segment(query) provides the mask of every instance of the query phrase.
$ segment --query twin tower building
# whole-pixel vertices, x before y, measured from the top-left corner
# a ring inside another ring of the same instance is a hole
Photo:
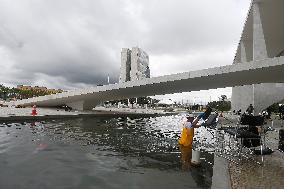
[[[120,74],[119,83],[121,83],[131,81],[142,80],[140,79],[150,78],[149,59],[149,57],[147,53],[140,48],[136,47],[131,48],[133,49],[125,48],[123,48],[121,54],[121,61]]]

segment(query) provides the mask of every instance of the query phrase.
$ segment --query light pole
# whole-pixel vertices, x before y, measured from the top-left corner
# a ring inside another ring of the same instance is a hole
[[[255,107],[255,101],[254,96],[255,90],[255,86],[253,83],[252,87],[253,93],[252,98],[253,96],[252,102],[253,108],[253,112],[252,112],[254,116],[255,114],[255,109],[254,111]]]

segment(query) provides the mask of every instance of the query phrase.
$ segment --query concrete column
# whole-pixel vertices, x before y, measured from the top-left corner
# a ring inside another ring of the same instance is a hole
[[[99,102],[97,101],[86,101],[82,100],[84,101],[79,101],[67,103],[65,104],[73,109],[78,110],[91,110],[96,107],[97,104],[98,106]]]
[[[284,99],[284,84],[282,83],[265,83],[261,84],[255,85],[255,96],[254,98],[256,103],[255,107],[255,111],[256,113],[260,112],[264,109],[275,103],[279,102]]]
[[[271,102],[266,99],[271,99],[271,95],[267,94],[268,90],[270,93],[274,93],[278,90],[275,88],[275,84],[271,83],[272,84],[259,84],[246,86],[234,87],[232,90],[232,110],[236,110],[240,109],[243,111],[245,111],[249,104],[253,104],[255,110],[254,114],[258,114],[262,109],[267,108],[263,106],[266,104],[267,106],[272,105],[263,102]],[[263,60],[268,58],[267,50],[264,33],[260,10],[261,2],[255,0],[252,7],[253,19],[253,39],[252,43],[253,49],[253,61]],[[242,63],[247,62],[246,51],[245,46],[246,46],[244,41],[241,41],[240,46],[240,50],[241,56],[240,58]]]
[[[268,57],[267,54],[266,44],[264,35],[262,23],[259,6],[259,2],[254,2],[253,5],[253,60],[255,61],[265,59]],[[253,100],[252,98],[252,103],[255,108],[255,109],[254,113],[257,114],[259,109],[258,106],[258,104],[255,98],[256,94],[255,91],[256,91],[261,87],[261,83],[260,85],[252,85],[252,94]]]
[[[259,4],[261,3],[257,2],[254,2],[253,5],[253,60],[260,60],[264,59],[268,57],[267,52],[265,39],[264,35],[262,22],[260,13]]]
[[[243,63],[247,62],[247,56],[245,47],[245,43],[246,42],[242,41],[240,43],[240,49],[241,59],[241,63]]]
[[[242,86],[232,87],[232,100],[231,104],[232,108],[231,109],[236,111],[240,110],[243,112],[245,111],[250,103],[252,103],[253,99],[252,95],[253,93],[253,86],[251,85],[246,85]],[[242,40],[240,43],[240,58],[241,62],[239,63],[247,63],[247,57],[245,45],[245,41]]]
[[[281,87],[277,87],[277,84],[273,83],[265,83],[261,84],[258,84],[254,85],[253,104],[254,102],[255,112],[256,114],[260,112],[264,109],[276,102],[280,101],[284,97],[283,93],[283,89]],[[253,7],[253,59],[254,61],[266,59],[268,58],[268,56],[265,38],[262,21],[261,18],[260,9],[261,3],[259,2],[254,2]]]
[[[236,111],[241,110],[242,113],[245,112],[249,104],[251,104],[253,101],[253,86],[251,85],[244,85],[246,86],[241,86],[233,87],[232,90],[232,100],[231,104],[232,108],[231,109]]]

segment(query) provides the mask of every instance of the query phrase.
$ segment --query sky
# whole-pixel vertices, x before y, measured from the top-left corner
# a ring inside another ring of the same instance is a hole
[[[0,0],[0,83],[10,86],[15,86],[19,84],[45,86],[49,88],[59,88],[67,90],[83,88],[100,84],[107,84],[108,74],[112,83],[118,83],[120,63],[120,53],[122,48],[129,48],[138,46],[148,53],[150,62],[151,77],[159,76],[232,64],[251,0],[132,0]],[[186,101],[200,103],[212,100],[217,100],[219,96],[223,94],[231,97],[231,88],[158,96],[156,98],[170,98],[176,101]]]

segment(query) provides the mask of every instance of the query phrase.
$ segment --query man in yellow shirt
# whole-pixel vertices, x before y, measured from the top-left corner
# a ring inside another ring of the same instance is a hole
[[[199,116],[195,119],[194,120],[194,116],[191,114],[187,116],[187,121],[183,123],[183,128],[179,142],[180,145],[187,146],[191,146],[193,141],[194,133],[194,128],[197,128],[201,126],[197,124],[201,117]]]
[[[200,126],[200,125],[197,124],[199,120],[199,118],[194,119],[194,116],[191,114],[187,116],[187,118],[186,122],[183,122],[183,127],[180,139],[179,140],[179,146],[181,153],[182,169],[185,170],[190,170],[191,165],[192,151],[192,145],[194,133],[194,128],[196,128]]]
[[[180,149],[181,153],[182,167],[183,170],[189,170],[191,166],[192,150],[192,146],[194,134],[194,128],[197,128],[201,126],[198,123],[201,118],[204,120],[206,120],[211,113],[212,109],[209,107],[207,107],[206,111],[195,118],[193,114],[188,115],[187,117],[187,121],[182,123],[183,124],[183,128],[180,139],[179,140]]]

